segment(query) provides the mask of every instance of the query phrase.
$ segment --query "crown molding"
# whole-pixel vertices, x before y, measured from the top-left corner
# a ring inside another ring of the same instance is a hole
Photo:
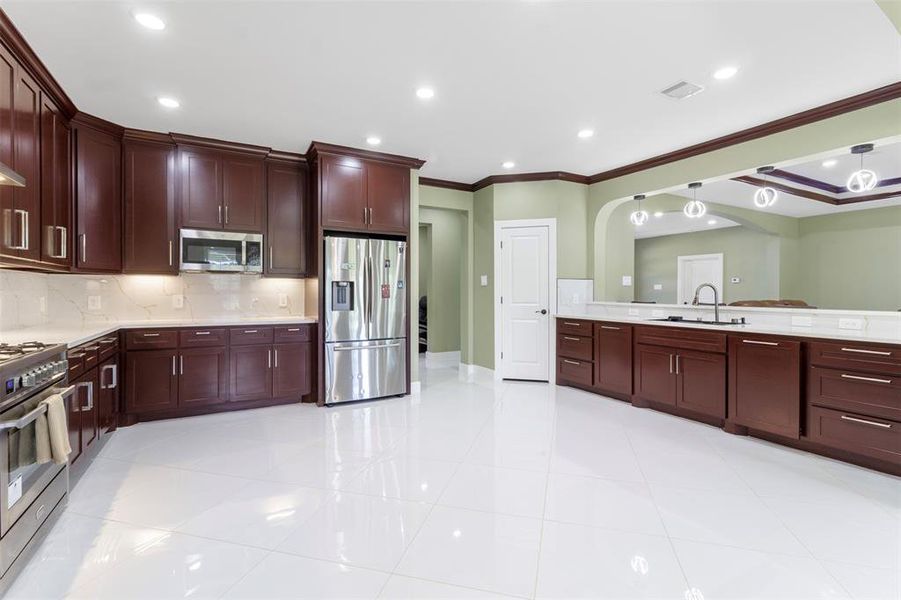
[[[784,192],[788,194],[822,202],[838,206],[863,202],[882,200],[897,197],[901,197],[901,190],[897,190],[864,195],[858,195],[842,198],[835,197],[815,192],[805,189],[792,187],[782,183],[771,181],[767,181],[751,176],[741,176],[732,179],[737,181],[757,187],[770,187]],[[841,193],[846,193],[847,189],[841,188]]]
[[[176,144],[222,151],[229,151],[238,152],[246,154],[255,154],[265,158],[271,151],[271,148],[255,145],[247,144],[211,138],[173,132],[169,134]]]
[[[306,154],[309,160],[315,160],[318,155],[325,154],[349,156],[364,160],[376,160],[382,162],[391,163],[415,169],[419,169],[424,165],[426,161],[420,159],[370,150],[332,144],[316,141],[312,141]]]
[[[470,184],[459,182],[434,178],[420,177],[419,180],[419,184],[427,186],[454,190],[468,192],[475,192],[474,184]]]
[[[84,112],[77,112],[71,120],[72,125],[77,128],[82,128],[86,127],[115,137],[122,137],[125,131],[123,127],[117,124]]]
[[[473,190],[477,191],[491,185],[506,183],[547,181],[564,181],[588,185],[589,181],[587,176],[561,171],[550,171],[548,172],[540,172],[513,174],[495,175],[484,178],[478,181],[473,184]]]
[[[125,128],[122,138],[124,142],[156,143],[162,145],[176,145],[170,134],[150,131]]]

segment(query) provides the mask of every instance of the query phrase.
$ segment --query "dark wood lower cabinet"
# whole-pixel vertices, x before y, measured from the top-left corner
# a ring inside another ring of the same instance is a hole
[[[119,366],[119,359],[117,355],[101,363],[98,373],[99,390],[98,395],[98,424],[101,436],[115,429],[117,425],[120,401]]]
[[[232,346],[230,354],[230,389],[229,398],[232,402],[272,397],[272,347],[268,345],[250,345],[248,346]]]
[[[226,401],[228,396],[228,372],[227,347],[213,347],[211,348],[195,348],[181,349],[179,355],[178,404],[180,408],[184,408],[221,403]]]
[[[725,355],[702,352],[693,352],[680,350],[676,355],[677,395],[676,403],[678,407],[718,418],[726,418],[726,359]]]
[[[635,345],[634,360],[634,394],[642,400],[674,406],[676,405],[676,379],[674,367],[675,358],[673,350],[663,347],[644,345]]]
[[[633,388],[633,371],[632,328],[627,325],[608,323],[597,323],[594,330],[595,386],[602,390],[630,396]]]
[[[291,396],[298,397],[308,394],[312,391],[312,371],[311,367],[312,349],[312,343],[293,343],[289,344],[278,344],[273,347],[274,362],[273,377],[273,396],[278,397],[287,397]]]
[[[729,420],[738,425],[765,432],[796,439],[800,438],[801,400],[801,354],[799,342],[760,336],[729,336]]]
[[[126,410],[131,413],[143,413],[172,410],[176,409],[178,404],[178,381],[176,367],[177,351],[173,350],[128,351],[126,361]]]

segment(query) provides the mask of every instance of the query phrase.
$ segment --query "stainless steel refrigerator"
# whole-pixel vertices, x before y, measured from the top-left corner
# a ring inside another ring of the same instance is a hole
[[[406,394],[407,291],[406,278],[407,243],[395,240],[328,236],[324,238],[324,269],[325,403],[331,404]]]

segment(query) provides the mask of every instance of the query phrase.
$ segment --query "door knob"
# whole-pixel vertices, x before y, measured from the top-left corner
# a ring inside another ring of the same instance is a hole
[[[539,313],[543,315],[547,314],[548,311],[546,309],[542,309],[534,312]]]

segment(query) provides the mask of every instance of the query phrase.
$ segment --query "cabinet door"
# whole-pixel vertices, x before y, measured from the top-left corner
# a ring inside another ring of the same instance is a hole
[[[295,165],[274,163],[268,165],[267,205],[268,209],[268,254],[265,259],[267,274],[287,276],[302,276],[305,271],[305,245],[306,237],[304,212],[306,183],[305,170]]]
[[[594,326],[595,362],[595,386],[604,390],[630,395],[632,391],[633,380],[632,359],[632,328],[626,325],[600,324]]]
[[[175,350],[148,350],[128,352],[126,356],[126,411],[132,413],[143,413],[170,410],[177,408],[177,383],[176,366],[177,358]]]
[[[226,230],[243,231],[262,233],[264,229],[265,211],[265,164],[262,158],[227,154],[222,157],[223,222]]]
[[[677,355],[676,369],[678,377],[677,392],[677,405],[682,408],[719,418],[726,418],[726,356],[719,354],[697,352],[679,351]]]
[[[76,222],[77,232],[75,265],[81,270],[111,272],[121,271],[121,142],[114,136],[86,127],[77,127],[75,132],[76,138],[76,169],[77,175],[76,198]]]
[[[16,81],[16,61],[0,44],[0,162],[11,167],[14,163],[14,93]],[[15,229],[17,221],[13,211],[13,186],[0,186],[0,256],[16,257],[19,252],[15,248]]]
[[[273,347],[273,397],[290,397],[297,398],[310,393],[312,388],[311,359],[312,343],[295,343],[291,344],[278,344]]]
[[[366,173],[369,229],[373,231],[393,233],[407,234],[409,229],[409,215],[410,193],[409,168],[377,163],[366,163]]]
[[[124,271],[129,273],[174,274],[178,273],[175,201],[175,147],[171,145],[149,143],[127,142],[124,146]]]
[[[187,408],[221,403],[227,399],[228,370],[227,357],[227,349],[223,347],[208,347],[206,348],[193,348],[181,350],[179,357],[178,403],[180,408]]]
[[[98,420],[99,408],[99,395],[100,391],[98,375],[99,369],[93,368],[79,378],[78,390],[81,403],[79,408],[81,431],[81,447],[84,452],[98,439],[99,424]]]
[[[222,164],[220,156],[211,152],[188,149],[179,149],[179,166],[181,182],[180,200],[181,212],[181,227],[216,229],[223,227],[222,184]]]
[[[272,397],[272,385],[273,381],[272,368],[272,345],[250,345],[248,346],[232,346],[230,351],[229,390],[229,400],[234,401],[255,400],[266,399]]]
[[[641,345],[636,345],[634,355],[635,366],[634,381],[635,395],[649,401],[676,406],[676,377],[674,367],[676,350],[663,347]]]
[[[332,227],[346,229],[365,230],[367,221],[366,181],[363,162],[355,158],[325,155],[321,157],[320,174],[320,185],[322,226],[326,228]]]
[[[753,336],[729,336],[729,376],[728,417],[731,422],[754,429],[797,439],[800,435],[801,401],[800,382],[800,343],[778,339]]]
[[[115,429],[117,424],[120,394],[119,377],[119,361],[117,356],[107,360],[100,365],[98,374],[99,384],[99,389],[97,406],[98,412],[98,423],[101,436]]]
[[[83,388],[78,386],[80,379],[70,380],[69,385],[76,386],[74,391],[67,399],[67,418],[68,436],[71,449],[69,456],[70,464],[74,464],[81,455],[81,415],[80,408],[85,402],[84,398],[86,393]]]
[[[18,68],[14,96],[15,116],[13,169],[26,179],[26,187],[15,187],[13,194],[14,215],[16,219],[16,242],[19,247],[18,256],[25,259],[39,261],[41,257],[40,238],[41,203],[40,150],[40,89],[22,68]]]
[[[70,264],[71,229],[70,218],[70,176],[69,153],[70,134],[68,125],[60,111],[48,98],[43,97],[41,106],[41,261],[65,266]]]

